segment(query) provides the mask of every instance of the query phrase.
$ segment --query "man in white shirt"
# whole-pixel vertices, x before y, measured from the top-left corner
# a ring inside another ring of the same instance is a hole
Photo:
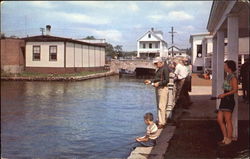
[[[174,72],[177,77],[176,84],[176,92],[175,101],[177,104],[177,106],[180,102],[180,100],[179,100],[182,96],[181,92],[184,82],[185,82],[185,78],[187,77],[189,73],[187,69],[184,65],[182,60],[174,60],[175,70]]]

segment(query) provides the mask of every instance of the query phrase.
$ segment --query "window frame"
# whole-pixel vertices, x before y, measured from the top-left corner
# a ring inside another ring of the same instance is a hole
[[[149,43],[149,48],[152,48],[152,43]]]
[[[158,43],[155,43],[155,48],[159,48],[159,47]]]
[[[203,45],[199,44],[195,46],[197,46],[196,50],[197,49],[196,51],[197,55],[196,55],[198,59],[199,58],[202,58],[202,46]],[[198,55],[201,54],[201,56],[199,57]],[[200,47],[200,48],[199,49],[199,47]]]
[[[203,66],[197,66],[196,70],[197,68],[197,71],[203,71],[204,70]]]
[[[146,48],[146,44],[144,42],[143,44],[143,48],[145,49]]]
[[[57,45],[50,45],[49,48],[49,61],[57,61],[57,52],[58,48],[57,50]],[[54,53],[51,52],[51,48],[54,47],[56,48],[56,52]],[[51,58],[52,54],[56,54],[56,59],[53,59]]]
[[[151,34],[148,34],[148,38],[151,38]]]
[[[41,46],[39,45],[33,45],[32,50],[32,60],[35,61],[40,61],[41,59]],[[35,48],[39,48],[39,53],[35,53]],[[39,59],[35,58],[35,54],[39,54]]]

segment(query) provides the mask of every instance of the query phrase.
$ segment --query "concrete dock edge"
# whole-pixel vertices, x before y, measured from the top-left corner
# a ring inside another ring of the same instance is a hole
[[[172,126],[168,125],[165,129],[159,129],[160,133],[160,134],[156,141],[156,145],[153,147],[137,147],[131,152],[129,157],[126,159],[164,159],[164,156],[167,149],[169,145],[169,143],[173,136],[176,128],[176,126]]]
[[[110,76],[118,74],[114,72],[109,71],[111,72],[99,73],[83,76],[66,77],[1,77],[1,80],[6,81],[81,81],[85,80],[98,78]]]

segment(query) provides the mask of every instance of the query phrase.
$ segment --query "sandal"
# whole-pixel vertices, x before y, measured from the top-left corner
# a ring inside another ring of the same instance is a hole
[[[228,145],[232,143],[232,139],[228,138],[226,138],[225,143],[225,145]]]
[[[218,142],[217,144],[220,145],[224,145],[226,140],[226,137],[224,137],[223,140]]]
[[[220,146],[226,146],[231,144],[232,142],[232,140],[228,138],[225,138],[224,140],[218,143]]]

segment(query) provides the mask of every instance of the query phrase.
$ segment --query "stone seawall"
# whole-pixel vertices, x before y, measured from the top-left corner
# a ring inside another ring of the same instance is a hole
[[[98,78],[109,76],[116,75],[117,73],[110,71],[111,72],[99,73],[83,76],[79,76],[63,77],[1,77],[1,80],[7,81],[11,80],[9,81],[79,81]]]

